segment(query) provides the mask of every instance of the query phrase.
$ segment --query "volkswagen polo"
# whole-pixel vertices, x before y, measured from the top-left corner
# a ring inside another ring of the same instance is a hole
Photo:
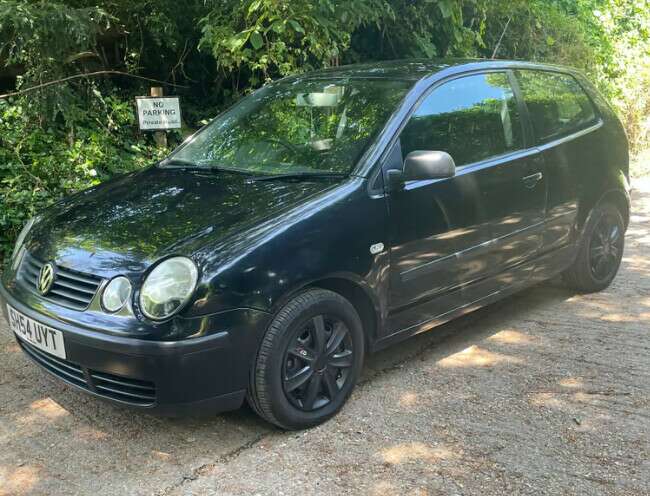
[[[66,198],[28,223],[19,236],[0,286],[1,306],[20,347],[32,361],[67,384],[104,400],[165,414],[236,409],[246,400],[266,420],[286,429],[308,428],[335,415],[351,394],[366,355],[561,273],[575,290],[589,292],[605,289],[616,275],[621,260],[629,214],[628,147],[623,128],[608,103],[581,74],[566,68],[518,62],[488,61],[404,61],[335,68],[288,78],[264,86],[212,121],[161,162]]]

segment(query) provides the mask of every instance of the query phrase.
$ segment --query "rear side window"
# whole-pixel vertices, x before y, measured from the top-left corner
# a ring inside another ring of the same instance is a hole
[[[428,95],[415,112],[400,136],[403,159],[409,152],[420,150],[445,151],[451,155],[458,166],[469,164],[522,148],[522,132],[521,121],[516,101],[506,73],[487,73],[460,78],[444,84]]]
[[[596,119],[596,113],[592,103],[582,88],[572,76],[558,73],[526,70],[515,71],[527,106],[538,142],[543,143],[577,132],[595,123]]]

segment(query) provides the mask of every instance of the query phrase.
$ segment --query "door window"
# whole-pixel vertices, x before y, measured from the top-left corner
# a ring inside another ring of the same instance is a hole
[[[412,151],[421,150],[445,151],[453,157],[458,167],[522,148],[523,144],[521,121],[516,101],[506,73],[487,73],[464,77],[444,84],[427,96],[408,122],[400,137],[403,159]]]
[[[589,98],[575,79],[569,75],[551,72],[523,70],[516,73],[525,102],[528,108],[535,133],[540,143],[545,143],[581,130],[593,124],[596,119],[596,114],[593,106]]]

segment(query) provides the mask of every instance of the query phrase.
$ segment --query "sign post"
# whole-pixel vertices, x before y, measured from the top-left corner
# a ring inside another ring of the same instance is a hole
[[[166,130],[171,129],[177,129],[181,128],[181,114],[179,101],[179,97],[163,97],[163,89],[160,87],[152,87],[150,90],[150,97],[136,97],[139,128],[143,131],[154,131],[154,140],[159,147],[167,147],[167,141]]]
[[[165,148],[167,147],[167,139],[166,132],[162,131],[154,131],[154,140],[158,146],[158,147]],[[154,98],[163,98],[163,87],[150,87],[150,96]]]

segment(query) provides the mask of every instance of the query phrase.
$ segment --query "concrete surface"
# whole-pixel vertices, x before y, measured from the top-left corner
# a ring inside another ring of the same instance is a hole
[[[609,290],[600,294],[579,297],[553,282],[530,290],[370,358],[362,381],[342,413],[324,426],[302,433],[284,433],[269,427],[247,409],[211,418],[166,420],[121,410],[76,392],[56,382],[22,356],[2,322],[0,336],[0,495],[142,495],[239,494],[502,495],[650,495],[650,179],[636,182],[635,207],[621,273]]]

